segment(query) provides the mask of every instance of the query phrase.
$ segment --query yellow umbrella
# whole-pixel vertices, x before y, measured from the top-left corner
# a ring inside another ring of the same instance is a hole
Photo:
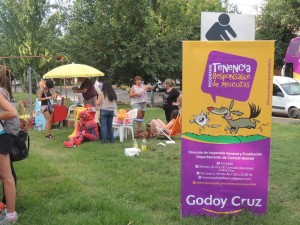
[[[98,70],[93,67],[87,65],[81,64],[66,64],[68,65],[63,65],[55,68],[48,72],[43,76],[44,79],[55,78],[65,78],[84,77],[93,77],[104,76],[104,73]]]

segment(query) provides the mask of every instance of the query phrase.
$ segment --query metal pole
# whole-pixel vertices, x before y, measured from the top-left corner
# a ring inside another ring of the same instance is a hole
[[[56,58],[59,56],[0,56],[0,59],[12,59],[27,58]]]
[[[154,107],[154,92],[152,88],[151,93],[151,106]],[[153,8],[153,4],[152,0],[150,0],[150,6],[152,10]],[[150,55],[152,61],[152,52],[150,48]]]
[[[151,106],[154,107],[154,92],[155,91],[151,90]]]
[[[66,77],[64,77],[63,81],[64,79],[64,82],[65,94],[67,100],[67,91],[66,80],[67,82]],[[61,65],[64,65],[64,58],[62,57],[61,61]]]
[[[32,111],[33,111],[32,106],[32,87],[31,72],[31,68],[29,67],[28,66],[27,71],[28,84],[29,94],[29,106],[30,118],[32,119],[33,116]]]
[[[39,83],[37,79],[37,75],[38,73],[34,70],[31,68],[29,69],[32,70],[34,73],[35,82],[36,86],[36,91],[35,91],[37,95],[37,91]]]

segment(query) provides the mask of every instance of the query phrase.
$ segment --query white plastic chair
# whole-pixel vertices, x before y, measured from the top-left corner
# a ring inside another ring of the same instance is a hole
[[[134,139],[133,122],[134,120],[137,116],[138,109],[134,109],[129,111],[125,114],[127,114],[127,118],[126,118],[121,122],[123,123],[118,123],[117,119],[115,116],[113,119],[113,128],[118,129],[119,134],[120,142],[123,142],[124,138],[127,139],[127,135],[128,131],[130,131],[132,136],[133,141]]]

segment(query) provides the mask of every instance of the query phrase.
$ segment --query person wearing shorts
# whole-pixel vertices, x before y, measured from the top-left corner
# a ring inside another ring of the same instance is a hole
[[[9,95],[8,97],[10,98],[11,102],[13,102],[13,96],[11,86],[9,79],[9,74],[6,74],[6,78],[8,78],[6,82],[6,89]],[[6,207],[6,199],[4,187],[2,187],[2,199],[0,203],[0,212],[3,211],[5,211]],[[10,144],[11,137],[8,141],[5,137],[4,139],[0,139],[0,146],[2,146],[5,148],[2,150],[6,150],[11,148],[5,145],[9,144]],[[15,187],[17,183],[17,178],[15,170],[12,162],[10,157],[10,164],[13,177],[15,182]],[[3,142],[5,143],[2,143]]]
[[[138,113],[137,118],[138,119],[141,121],[143,120],[145,113],[146,109],[146,105],[148,101],[147,95],[147,91],[152,90],[154,87],[147,85],[142,84],[142,79],[140,76],[136,76],[134,79],[135,83],[131,88],[129,94],[130,99],[131,97],[131,105],[133,109],[138,109]],[[140,130],[142,122],[137,122],[138,124],[138,130]]]
[[[40,89],[38,95],[38,100],[41,101],[41,110],[46,120],[45,129],[45,137],[49,139],[53,137],[51,134],[51,122],[53,113],[52,108],[52,104],[50,100],[54,99],[53,98],[52,88],[54,87],[54,84],[52,80],[47,80]]]
[[[15,210],[16,200],[16,189],[14,177],[13,178],[11,167],[10,157],[9,153],[11,152],[12,148],[13,138],[11,135],[7,134],[4,128],[0,122],[0,125],[0,176],[2,184],[4,189],[6,200],[6,210],[0,214],[0,224],[8,224],[16,222],[18,218],[17,214]],[[13,118],[18,117],[18,114],[15,108],[8,102],[6,97],[0,92],[0,120],[4,121]],[[3,92],[7,92],[6,77],[6,68],[1,66],[0,69],[0,86]],[[5,96],[9,96],[8,92]]]

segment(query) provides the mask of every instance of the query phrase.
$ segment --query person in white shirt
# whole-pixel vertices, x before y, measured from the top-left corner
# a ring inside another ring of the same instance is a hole
[[[98,94],[99,96],[99,94],[102,90],[103,82],[102,82],[100,77],[97,77],[95,82],[94,86]]]
[[[145,113],[146,109],[146,105],[148,101],[147,95],[147,91],[149,91],[153,89],[155,87],[151,86],[142,84],[142,79],[140,76],[136,76],[134,79],[135,83],[131,88],[129,94],[130,99],[131,97],[131,105],[133,109],[137,108],[138,110],[138,112],[137,119],[142,120],[143,120]],[[137,122],[138,124],[138,130],[139,130],[141,126],[141,122]]]

